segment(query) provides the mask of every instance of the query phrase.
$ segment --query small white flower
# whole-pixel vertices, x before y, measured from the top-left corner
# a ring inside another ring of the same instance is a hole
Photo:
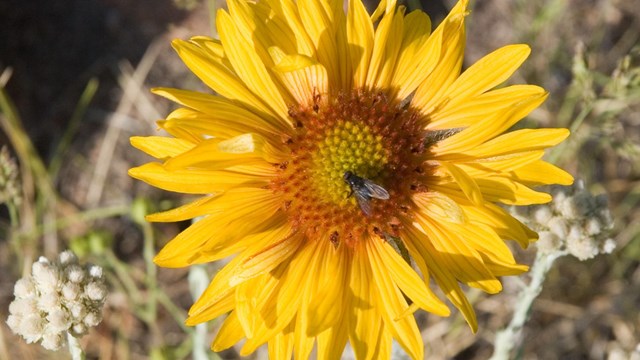
[[[553,214],[550,208],[546,206],[542,207],[537,207],[534,211],[534,219],[539,223],[543,224],[548,223],[551,219],[553,215]]]
[[[598,254],[611,252],[615,247],[615,242],[607,236],[614,225],[607,204],[607,198],[604,194],[595,196],[585,189],[584,183],[578,179],[572,187],[564,187],[556,186],[551,188],[553,203],[530,207],[527,211],[514,211],[513,215],[539,233],[540,240],[536,244],[542,252],[565,251],[582,260],[590,259]]]
[[[39,311],[36,303],[36,299],[30,298],[16,298],[16,300],[9,304],[9,312],[13,314],[20,314],[24,315],[37,313]]]
[[[62,295],[64,299],[71,302],[77,300],[80,295],[81,291],[80,286],[76,283],[72,282],[68,282],[63,285],[61,291]]]
[[[77,323],[73,325],[74,326],[70,329],[73,336],[80,336],[85,334],[87,331],[87,327],[82,323]]]
[[[81,283],[85,278],[85,272],[79,265],[75,264],[71,264],[65,269],[67,277],[71,282],[76,283]]]
[[[597,218],[592,218],[588,219],[585,226],[586,234],[590,236],[593,236],[598,234],[603,231],[602,230],[602,226],[601,221]]]
[[[613,252],[617,246],[615,241],[614,240],[609,238],[609,239],[606,240],[603,246],[603,252],[609,254]]]
[[[20,328],[20,324],[22,323],[22,316],[17,314],[10,314],[7,319],[7,322],[6,322],[9,327],[14,333],[18,333]]]
[[[57,332],[61,332],[67,330],[69,326],[68,312],[60,308],[51,310],[46,318],[48,321],[51,328]]]
[[[102,301],[106,298],[107,291],[104,283],[95,281],[87,284],[85,288],[85,292],[88,298],[95,301]]]
[[[564,218],[557,216],[552,218],[551,218],[548,223],[548,227],[550,231],[560,238],[564,238],[567,237],[569,231],[568,228],[568,223]]]
[[[80,301],[76,301],[68,304],[67,307],[73,319],[82,319],[87,314],[88,310],[86,306]]]
[[[30,278],[22,278],[17,281],[14,287],[14,294],[16,298],[25,298],[30,296],[34,293],[35,289],[35,285],[33,283]]]
[[[64,338],[61,333],[57,332],[48,332],[43,335],[41,345],[46,349],[55,351],[61,348],[64,343]]]
[[[89,267],[89,273],[92,278],[97,279],[102,279],[103,275],[103,269],[99,266],[94,266],[96,265]]]
[[[42,346],[51,350],[59,349],[63,343],[67,332],[77,336],[85,334],[89,328],[98,324],[102,318],[100,313],[107,294],[107,290],[102,273],[102,268],[95,266],[84,268],[78,264],[78,260],[73,253],[67,251],[60,254],[56,262],[51,262],[43,257],[32,265],[32,274],[16,282],[14,289],[15,300],[9,305],[9,315],[6,321],[11,330],[25,338],[28,343],[40,341]]]
[[[74,253],[68,250],[59,254],[58,259],[59,259],[59,263],[62,265],[77,264],[78,260]]]
[[[37,300],[37,306],[39,310],[43,312],[47,312],[54,308],[60,306],[61,302],[60,295],[59,297],[58,292],[52,292],[48,293],[42,293],[40,297]]]
[[[28,314],[23,317],[21,322],[19,326],[19,332],[25,339],[28,343],[32,343],[38,341],[42,336],[45,325],[45,319],[42,318],[40,314]]]
[[[52,293],[56,291],[56,288],[59,283],[59,277],[56,269],[52,267],[50,263],[45,259],[41,257],[39,261],[33,264],[32,268],[32,272],[33,280],[38,291],[42,293]]]
[[[540,231],[539,234],[539,238],[536,244],[538,246],[539,250],[544,252],[549,253],[556,251],[562,246],[562,242],[560,238],[556,234],[549,231]]]
[[[102,317],[100,313],[94,312],[90,312],[84,317],[83,322],[87,327],[92,327],[96,326],[102,321]]]

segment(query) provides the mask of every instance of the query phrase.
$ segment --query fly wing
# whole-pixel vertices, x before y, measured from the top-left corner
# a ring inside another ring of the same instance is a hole
[[[367,190],[368,195],[373,198],[381,199],[382,200],[386,200],[390,198],[389,194],[386,189],[385,190],[382,186],[378,185],[371,181],[366,179],[362,179],[364,180],[364,186]]]
[[[370,199],[371,198],[359,191],[355,191],[353,192],[360,207],[365,216],[369,217],[371,214],[371,210]]]

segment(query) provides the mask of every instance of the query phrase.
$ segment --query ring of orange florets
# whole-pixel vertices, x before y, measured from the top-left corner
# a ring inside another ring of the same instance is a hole
[[[335,243],[341,242],[352,243],[371,233],[396,235],[397,215],[408,212],[411,195],[419,185],[423,173],[426,153],[423,137],[424,124],[418,112],[410,108],[402,108],[397,101],[388,99],[382,92],[356,90],[346,94],[318,96],[310,107],[290,108],[290,116],[296,126],[294,135],[286,143],[291,151],[291,159],[286,163],[280,164],[280,174],[272,183],[272,189],[283,197],[289,220],[294,226],[314,239],[325,235]],[[346,170],[373,181],[386,189],[391,197],[387,200],[371,200],[371,216],[364,216],[343,177]]]

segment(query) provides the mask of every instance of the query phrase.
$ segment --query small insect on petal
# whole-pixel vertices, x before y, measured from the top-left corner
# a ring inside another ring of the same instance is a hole
[[[352,192],[348,195],[354,194],[363,213],[367,216],[371,216],[371,208],[370,201],[374,198],[382,200],[389,200],[389,194],[386,189],[370,180],[359,176],[350,171],[346,171],[343,176],[344,181],[350,186]]]

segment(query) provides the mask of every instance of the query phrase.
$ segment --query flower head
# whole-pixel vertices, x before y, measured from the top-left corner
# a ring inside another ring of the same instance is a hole
[[[570,187],[553,186],[550,190],[554,198],[552,203],[527,207],[513,208],[514,217],[519,219],[539,233],[538,248],[545,253],[562,252],[567,252],[582,261],[592,258],[599,254],[609,254],[616,248],[616,243],[610,236],[614,223],[608,207],[608,200],[605,194],[594,196],[585,188],[583,181],[578,181]]]
[[[97,266],[92,266],[84,269],[78,264],[78,260],[72,252],[66,251],[60,254],[56,262],[51,262],[43,257],[32,265],[32,274],[17,281],[14,287],[15,300],[10,304],[9,310],[10,314],[7,320],[9,327],[17,334],[23,336],[28,343],[40,341],[43,347],[50,350],[57,350],[63,345],[65,332],[69,332],[75,336],[85,335],[89,327],[96,326],[102,319],[101,309],[106,297],[106,290],[101,268]]]
[[[174,137],[134,137],[131,144],[160,160],[130,170],[130,175],[166,190],[201,195],[197,200],[176,209],[148,216],[149,221],[175,221],[203,217],[165,246],[154,260],[161,266],[180,267],[235,256],[216,276],[189,312],[188,324],[195,324],[228,314],[212,346],[218,352],[246,338],[241,353],[247,355],[266,342],[273,358],[307,358],[315,344],[319,359],[338,357],[349,340],[358,358],[389,357],[392,339],[396,339],[413,359],[423,359],[423,342],[413,314],[419,308],[445,317],[450,308],[431,291],[431,278],[476,331],[476,315],[458,283],[495,293],[502,289],[498,276],[519,274],[528,268],[516,263],[504,240],[514,240],[525,247],[538,236],[496,204],[528,205],[548,202],[552,197],[529,187],[544,184],[573,182],[569,174],[542,160],[544,150],[568,137],[567,129],[523,129],[502,134],[543,102],[548,94],[538,86],[516,85],[493,89],[507,79],[530,54],[527,45],[510,45],[497,50],[462,72],[467,1],[462,0],[432,33],[430,18],[420,10],[409,13],[393,1],[384,1],[371,17],[360,0],[351,0],[345,13],[342,1],[254,1],[228,0],[229,11],[219,10],[216,19],[220,40],[204,37],[174,41],[174,47],[187,66],[218,95],[164,88],[153,91],[182,105],[158,125]]]

